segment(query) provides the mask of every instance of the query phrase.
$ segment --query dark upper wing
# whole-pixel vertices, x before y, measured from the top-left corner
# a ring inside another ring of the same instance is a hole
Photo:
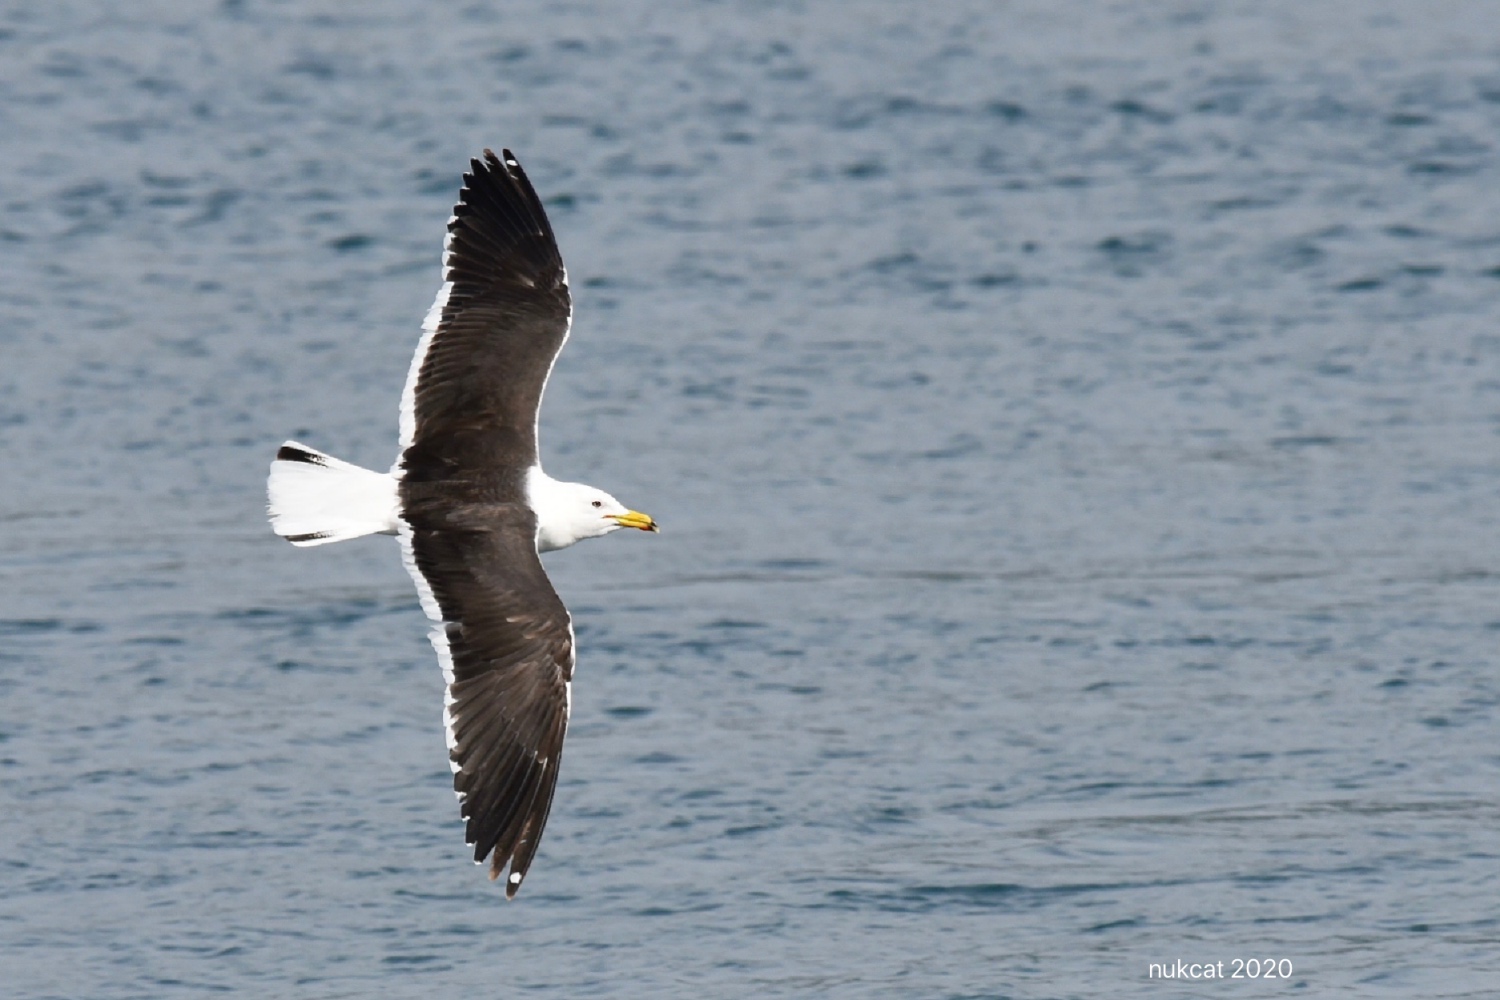
[[[535,548],[535,515],[523,504],[454,504],[440,497],[423,498],[423,486],[403,482],[402,550],[429,616],[440,621],[432,635],[447,681],[444,716],[456,790],[476,863],[494,851],[489,875],[494,879],[511,863],[505,893],[513,898],[533,858],[550,810],[567,723],[574,658],[572,627],[568,613],[545,575]]]
[[[427,319],[401,403],[401,461],[406,478],[422,481],[462,478],[474,469],[525,468],[537,462],[536,415],[551,366],[567,337],[572,308],[562,261],[542,204],[518,163],[507,149],[500,159],[487,149],[482,159],[473,160],[449,224],[444,259],[444,284]]]

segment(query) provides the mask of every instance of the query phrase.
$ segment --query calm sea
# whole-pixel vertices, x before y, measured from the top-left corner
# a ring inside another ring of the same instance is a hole
[[[1486,997],[1500,984],[1500,5],[1486,2],[672,2],[67,2],[0,5],[0,993],[27,1000],[516,997],[699,998]],[[413,590],[387,537],[300,552],[271,537],[262,511],[266,463],[287,436],[379,469],[395,457],[396,402],[437,275],[443,228],[468,157],[486,146],[515,149],[548,204],[571,272],[578,317],[542,413],[548,471],[598,485],[659,519],[663,534],[617,536],[548,557],[582,646],[571,734],[547,837],[520,899],[510,904],[466,858],[440,732],[440,678]],[[1276,971],[1250,984],[1160,978],[1197,966],[1232,973]]]

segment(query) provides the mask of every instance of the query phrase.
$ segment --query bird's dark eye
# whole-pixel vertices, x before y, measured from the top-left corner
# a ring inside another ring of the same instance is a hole
[[[592,501],[592,507],[599,508],[603,506],[603,501],[599,500]]]

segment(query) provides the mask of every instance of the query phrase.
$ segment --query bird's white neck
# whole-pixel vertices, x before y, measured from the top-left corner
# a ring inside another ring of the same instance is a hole
[[[538,518],[537,545],[539,553],[568,547],[579,539],[569,537],[566,520],[561,516],[565,509],[565,484],[550,477],[538,465],[529,468],[526,482],[527,502]]]

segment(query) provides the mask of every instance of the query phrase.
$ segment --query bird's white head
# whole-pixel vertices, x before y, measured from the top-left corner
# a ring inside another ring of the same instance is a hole
[[[584,539],[601,536],[622,528],[632,528],[652,532],[659,530],[649,515],[627,508],[607,492],[583,484],[557,481],[534,467],[528,479],[528,500],[538,519],[538,551],[549,551],[564,548]]]

